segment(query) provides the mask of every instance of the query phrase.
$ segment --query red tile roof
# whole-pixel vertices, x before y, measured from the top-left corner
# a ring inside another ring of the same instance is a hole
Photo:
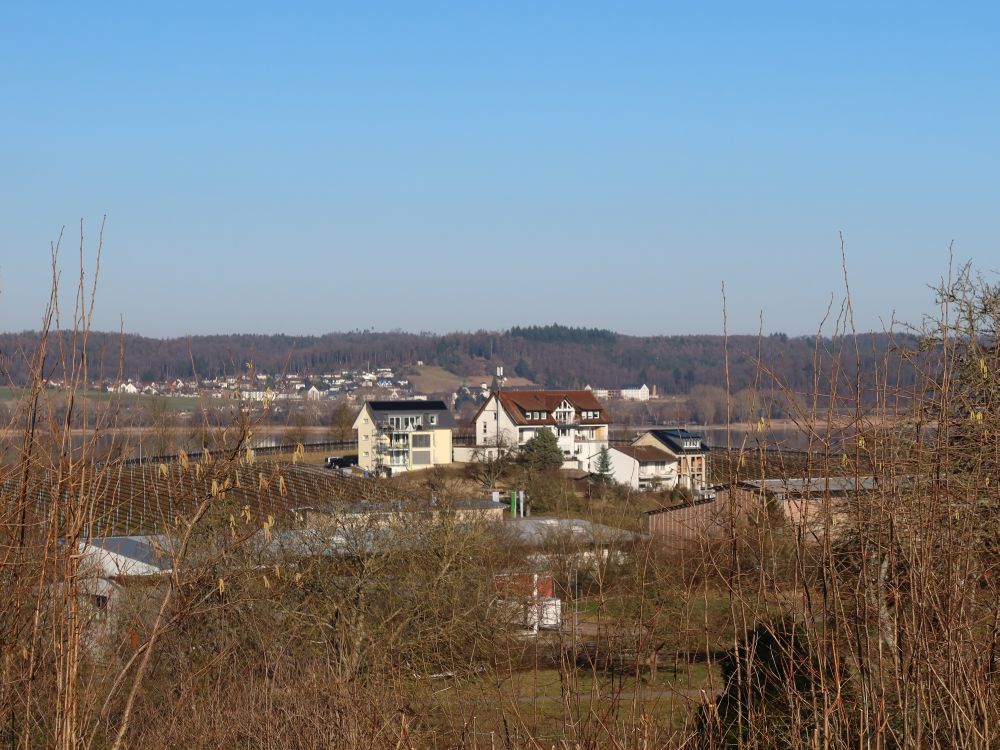
[[[578,413],[582,411],[599,411],[602,415],[596,419],[585,419],[579,418],[576,424],[591,425],[601,425],[611,423],[604,407],[589,390],[542,390],[520,391],[501,391],[499,395],[501,405],[516,424],[556,424],[553,413],[564,400],[568,401]],[[534,411],[546,411],[546,419],[537,419],[527,420],[523,414]]]

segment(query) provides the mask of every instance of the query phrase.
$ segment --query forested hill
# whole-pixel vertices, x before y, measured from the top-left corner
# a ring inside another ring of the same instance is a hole
[[[123,378],[160,382],[168,378],[209,377],[235,372],[251,361],[260,372],[322,373],[358,367],[411,365],[419,361],[478,379],[496,364],[503,364],[508,372],[551,387],[618,386],[628,383],[655,384],[662,393],[684,393],[696,385],[725,386],[724,338],[713,335],[639,337],[602,330],[551,325],[516,328],[503,332],[454,333],[445,335],[355,332],[299,337],[280,335],[218,335],[163,339],[113,333],[91,333],[88,345],[92,377],[116,378],[120,351],[124,351]],[[731,336],[728,343],[731,384],[735,390],[755,382],[758,356],[768,370],[777,373],[785,384],[801,392],[811,391],[817,343],[814,337],[792,337],[776,334],[760,338],[753,336]],[[24,355],[38,346],[38,333],[0,334],[0,376],[6,381],[25,382],[28,372]],[[885,333],[860,336],[861,370],[871,374],[895,345],[915,346],[913,336],[891,339]],[[823,361],[829,362],[831,352],[843,349],[842,369],[854,374],[854,341],[847,346],[825,338],[819,341]],[[57,349],[57,342],[50,340],[49,351]]]

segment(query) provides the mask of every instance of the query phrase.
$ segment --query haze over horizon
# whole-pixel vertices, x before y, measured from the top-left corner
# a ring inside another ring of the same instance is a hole
[[[185,3],[157,8],[66,5],[59,8],[5,5],[0,12],[4,138],[0,139],[0,331],[36,330],[49,292],[49,243],[65,225],[63,279],[76,275],[78,220],[83,216],[89,259],[102,215],[108,216],[94,328],[161,337],[237,332],[311,335],[365,328],[449,332],[549,323],[605,328],[632,335],[722,333],[721,282],[727,283],[730,333],[814,334],[832,301],[835,316],[844,290],[838,232],[844,232],[857,329],[882,330],[894,317],[914,324],[934,308],[931,286],[947,272],[949,247],[987,273],[997,266],[998,51],[996,6],[844,3],[833,7],[638,4],[612,8],[563,3],[489,8],[464,4],[299,7],[297,13],[250,3],[232,10]]]

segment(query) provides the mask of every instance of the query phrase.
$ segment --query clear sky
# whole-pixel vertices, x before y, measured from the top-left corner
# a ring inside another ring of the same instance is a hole
[[[841,295],[839,231],[844,231],[858,327],[879,328],[893,316],[913,321],[932,308],[931,285],[947,270],[948,244],[983,270],[1000,268],[1000,14],[995,3],[513,3],[462,2],[451,3],[1,3],[0,22],[0,330],[37,328],[47,294],[49,242],[67,225],[66,275],[73,276],[79,220],[92,242],[102,214],[108,217],[96,327],[163,336],[218,332],[316,333],[361,328],[449,331],[549,322],[612,328],[630,334],[721,332],[720,282],[728,286],[731,331],[756,332],[761,313],[765,332],[814,333],[832,294]]]

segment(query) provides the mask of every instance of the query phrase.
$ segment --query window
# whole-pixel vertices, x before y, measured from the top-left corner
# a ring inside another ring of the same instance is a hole
[[[415,466],[419,465],[424,466],[431,465],[431,451],[414,451],[412,454],[412,464]]]
[[[368,457],[369,456],[369,452],[368,451],[364,451],[363,454],[364,457]]]
[[[412,447],[417,448],[431,448],[431,438],[430,434],[414,434],[412,437]]]
[[[482,433],[485,435],[487,432],[487,425],[484,421],[482,424]]]
[[[429,424],[433,426],[437,424],[437,416],[435,415],[429,415]]]

